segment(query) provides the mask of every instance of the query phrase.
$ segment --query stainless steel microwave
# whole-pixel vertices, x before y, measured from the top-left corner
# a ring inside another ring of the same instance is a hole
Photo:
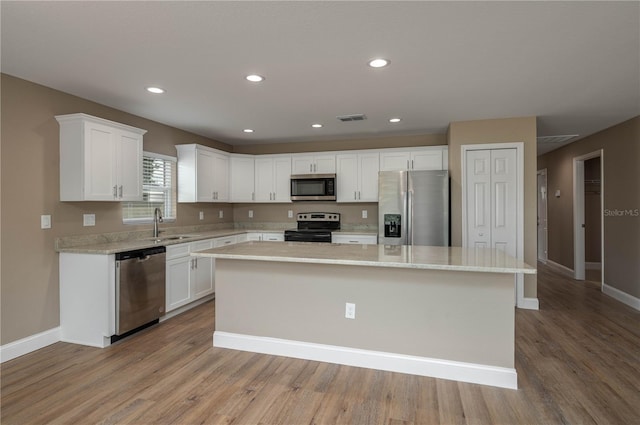
[[[291,175],[291,201],[336,201],[336,174],[303,174],[301,175]]]

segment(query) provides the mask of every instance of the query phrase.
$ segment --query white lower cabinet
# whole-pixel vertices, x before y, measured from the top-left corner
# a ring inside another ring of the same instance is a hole
[[[214,239],[168,246],[166,254],[166,313],[214,292],[214,259],[191,257],[191,252],[208,249],[214,246]]]
[[[279,232],[275,233],[271,232],[262,233],[256,232],[254,233],[248,233],[248,240],[253,241],[284,241],[284,232]]]
[[[365,234],[340,234],[332,233],[332,243],[351,244],[377,244],[377,235]]]

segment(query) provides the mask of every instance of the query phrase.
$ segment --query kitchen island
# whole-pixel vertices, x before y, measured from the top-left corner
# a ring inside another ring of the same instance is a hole
[[[280,242],[249,242],[197,252],[191,255],[216,258],[216,315],[213,346],[321,361],[512,388],[517,388],[517,376],[514,365],[515,273],[535,273],[535,269],[499,250],[452,247],[363,245]]]

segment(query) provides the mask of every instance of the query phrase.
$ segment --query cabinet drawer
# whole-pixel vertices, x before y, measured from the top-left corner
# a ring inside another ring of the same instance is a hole
[[[183,244],[171,245],[166,247],[166,260],[188,256],[190,253],[190,243],[185,243]]]
[[[377,244],[377,235],[343,235],[339,234],[337,235],[332,235],[332,243],[353,244]]]
[[[219,247],[227,245],[229,245],[237,243],[237,239],[236,235],[232,235],[234,236],[231,236],[219,238],[214,239],[213,243],[213,247]]]

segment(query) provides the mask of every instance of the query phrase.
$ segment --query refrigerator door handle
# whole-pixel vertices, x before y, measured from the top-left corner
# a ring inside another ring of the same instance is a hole
[[[413,211],[413,201],[412,196],[413,192],[411,190],[407,190],[407,245],[413,245],[413,229],[412,225]]]

